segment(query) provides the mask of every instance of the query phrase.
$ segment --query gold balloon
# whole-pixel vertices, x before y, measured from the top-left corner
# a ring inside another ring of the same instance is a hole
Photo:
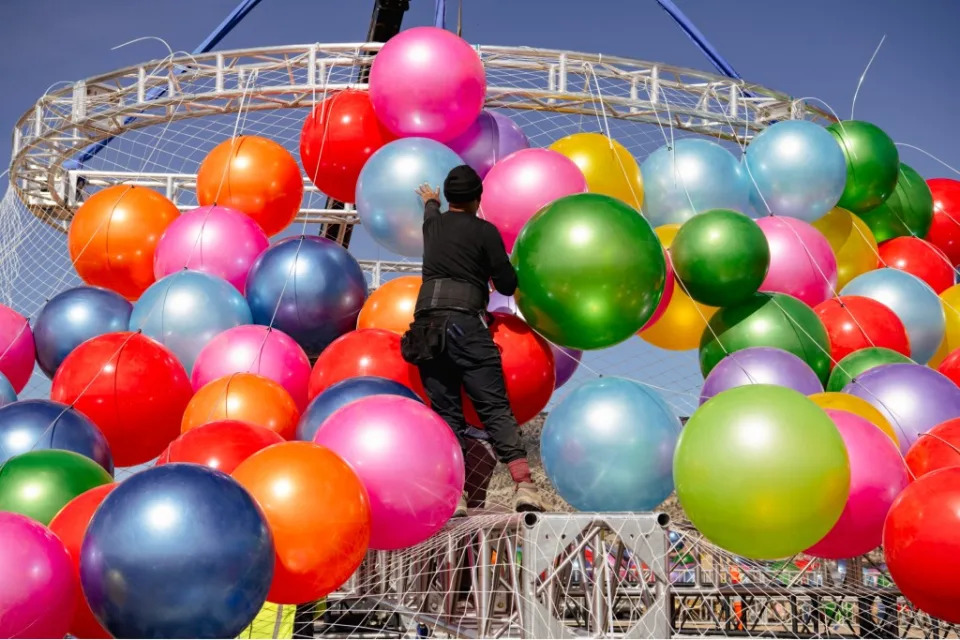
[[[838,273],[836,290],[840,291],[849,281],[861,274],[876,269],[879,265],[878,246],[872,231],[862,219],[843,208],[836,207],[812,224],[825,236],[836,256]]]
[[[577,133],[555,141],[549,148],[571,159],[581,170],[584,175],[590,192],[599,193],[620,199],[640,211],[643,201],[643,183],[638,163],[626,148],[617,141],[598,133]]]
[[[823,409],[841,410],[860,416],[876,426],[893,440],[899,448],[899,440],[895,429],[882,413],[867,401],[859,397],[840,392],[820,392],[807,397]]]
[[[934,355],[928,362],[929,367],[937,368],[949,354],[960,347],[960,284],[950,287],[939,294],[945,317],[945,330],[944,337]]]

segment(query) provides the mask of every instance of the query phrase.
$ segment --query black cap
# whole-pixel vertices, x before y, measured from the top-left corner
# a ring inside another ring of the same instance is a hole
[[[451,170],[444,182],[443,189],[444,195],[448,202],[456,204],[469,202],[480,199],[483,190],[481,178],[474,169],[467,165],[460,165]]]

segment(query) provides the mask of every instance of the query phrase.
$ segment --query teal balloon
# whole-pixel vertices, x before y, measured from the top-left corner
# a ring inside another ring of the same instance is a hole
[[[605,348],[626,340],[637,332],[653,314],[663,294],[666,272],[666,264],[662,246],[648,222],[634,209],[618,199],[596,193],[583,193],[558,199],[535,214],[521,230],[514,247],[512,261],[517,271],[519,286],[515,300],[525,320],[549,341],[560,346],[584,350]]]
[[[911,235],[922,238],[926,236],[932,223],[934,206],[932,194],[928,185],[921,175],[906,164],[900,163],[897,182],[893,192],[883,203],[874,208],[859,214],[873,232],[877,242],[881,243],[896,237]]]
[[[845,156],[847,167],[846,185],[838,206],[855,213],[862,213],[880,205],[892,194],[898,181],[899,153],[893,140],[881,129],[872,123],[862,121],[848,120],[832,124],[826,129],[834,136]]]

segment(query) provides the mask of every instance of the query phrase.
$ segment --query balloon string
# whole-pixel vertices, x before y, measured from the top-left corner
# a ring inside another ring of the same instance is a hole
[[[850,119],[853,121],[856,102],[860,89],[869,70],[872,64],[884,42],[887,34],[884,34],[872,55],[859,79],[853,98],[851,106],[851,114]]]

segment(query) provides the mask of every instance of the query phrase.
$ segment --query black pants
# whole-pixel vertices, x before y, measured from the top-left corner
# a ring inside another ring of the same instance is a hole
[[[444,350],[438,356],[418,366],[423,383],[433,409],[450,425],[465,451],[468,425],[464,417],[461,394],[461,387],[472,402],[500,461],[506,463],[526,457],[526,452],[520,442],[518,425],[508,402],[500,353],[489,331],[479,317],[461,313],[449,313],[447,319]]]

